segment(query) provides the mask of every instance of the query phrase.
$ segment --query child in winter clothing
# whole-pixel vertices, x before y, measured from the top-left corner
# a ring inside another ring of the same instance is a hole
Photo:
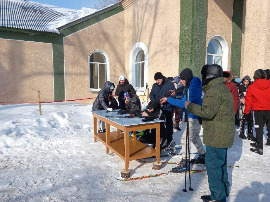
[[[247,119],[243,119],[245,118],[243,117],[245,108],[245,100],[246,92],[248,88],[251,84],[251,80],[249,76],[247,75],[244,77],[243,78],[241,84],[238,86],[240,102],[240,112],[239,114],[241,115],[240,128],[240,132],[239,137],[243,139],[245,139],[247,138],[244,133],[245,127],[245,122],[249,123],[248,124],[248,138],[254,141],[255,139],[255,137],[253,135],[253,112],[251,111],[249,115],[249,116],[244,117]]]

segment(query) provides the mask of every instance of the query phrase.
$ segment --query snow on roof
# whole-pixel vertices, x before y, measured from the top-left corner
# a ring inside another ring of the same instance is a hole
[[[0,27],[18,28],[21,29],[32,30],[46,32],[59,33],[57,28],[74,21],[91,14],[97,11],[97,10],[89,8],[83,8],[80,10],[61,8],[52,5],[42,4],[35,2],[23,0],[0,0]]]

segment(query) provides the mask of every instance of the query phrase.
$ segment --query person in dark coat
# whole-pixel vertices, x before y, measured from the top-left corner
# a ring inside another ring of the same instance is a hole
[[[270,118],[266,121],[267,129],[268,133],[267,134],[268,138],[266,144],[266,145],[270,146]],[[265,71],[267,75],[267,80],[270,80],[270,69],[266,69]]]
[[[115,87],[113,83],[109,81],[106,81],[103,88],[99,91],[98,95],[95,100],[92,107],[92,111],[105,110],[112,111],[112,108],[109,107],[110,103],[109,104],[109,100],[112,95],[112,93]],[[100,121],[99,122],[99,127],[98,132],[105,132],[105,126],[104,122]]]
[[[173,92],[175,89],[174,84],[171,82],[165,77],[163,75],[161,72],[156,72],[154,76],[156,83],[153,84],[150,94],[150,100],[154,102],[159,100],[164,97],[167,97],[169,92],[172,90]],[[173,114],[174,106],[168,103],[164,103],[161,108],[162,112],[160,119],[161,119],[165,120],[166,124],[166,133],[165,137],[160,137],[162,138],[161,147],[168,146],[168,148],[170,144],[172,141],[173,137]],[[164,144],[166,140],[168,140],[167,141],[166,145],[162,145]]]
[[[245,113],[244,117],[249,115],[251,108],[254,113],[255,120],[256,142],[254,143],[250,143],[251,146],[256,148],[251,148],[250,150],[260,155],[263,155],[263,129],[266,122],[270,117],[270,81],[266,79],[267,75],[264,70],[260,69],[259,69],[254,72],[254,79],[255,81],[249,87],[246,94],[245,101]]]
[[[223,72],[222,67],[216,64],[206,65],[203,67],[201,72],[202,76],[202,87],[204,94],[202,106],[198,104],[187,102],[186,103],[187,112],[198,116],[202,118],[203,136],[203,141],[206,146],[206,155],[205,160],[207,173],[208,177],[209,187],[211,194],[201,196],[202,201],[213,201],[226,202],[226,199],[229,195],[229,188],[230,184],[228,179],[227,166],[227,149],[233,146],[235,132],[234,107],[232,94],[224,83]]]
[[[135,95],[136,93],[135,89],[133,87],[125,77],[126,76],[122,75],[119,78],[119,84],[117,86],[115,93],[116,96],[118,96],[119,108],[123,110],[125,110],[125,104],[124,93],[126,92],[131,93]]]
[[[240,101],[239,112],[240,120],[241,118],[240,125],[240,130],[239,137],[243,139],[245,139],[247,138],[244,133],[245,129],[245,122],[249,123],[248,124],[248,135],[247,133],[248,138],[254,141],[255,139],[255,137],[253,135],[253,112],[251,111],[249,115],[249,116],[244,117],[247,119],[243,119],[245,118],[243,117],[245,108],[245,100],[246,92],[248,88],[251,84],[251,80],[249,76],[248,75],[244,76],[239,86],[238,87]]]

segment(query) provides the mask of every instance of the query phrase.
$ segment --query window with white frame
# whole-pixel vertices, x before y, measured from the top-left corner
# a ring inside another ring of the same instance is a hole
[[[228,46],[226,40],[221,36],[214,36],[209,42],[207,48],[207,64],[217,64],[221,66],[222,66],[223,70],[227,70],[228,58]]]
[[[144,52],[145,51],[141,50],[137,53],[135,61],[135,86],[133,87],[137,87],[139,88],[144,87],[144,69],[145,57]]]
[[[207,49],[207,64],[217,64],[222,66],[222,49],[221,45],[218,40],[214,39],[211,39],[209,43]]]
[[[145,93],[146,88],[148,83],[148,50],[145,44],[141,42],[136,42],[138,43],[135,43],[130,53],[129,75],[129,76],[131,83],[137,92],[137,94],[144,93]]]
[[[107,62],[106,58],[103,53],[98,51],[94,51],[94,52],[90,54],[89,59],[89,63],[90,81],[90,89],[99,89],[103,88],[104,84],[107,80]]]

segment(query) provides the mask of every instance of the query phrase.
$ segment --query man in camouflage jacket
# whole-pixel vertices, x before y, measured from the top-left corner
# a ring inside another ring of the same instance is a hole
[[[203,136],[203,142],[206,146],[206,160],[205,158],[207,172],[208,176],[209,188],[211,192],[211,195],[205,195],[200,198],[206,201],[216,200],[219,201],[226,201],[226,199],[229,195],[229,185],[227,169],[227,149],[232,147],[235,131],[235,126],[234,105],[233,96],[224,83],[224,79],[222,77],[222,67],[214,64],[215,65],[205,65],[202,70],[202,79],[204,96],[202,106],[198,105],[198,104],[186,102],[187,111],[202,118]]]

